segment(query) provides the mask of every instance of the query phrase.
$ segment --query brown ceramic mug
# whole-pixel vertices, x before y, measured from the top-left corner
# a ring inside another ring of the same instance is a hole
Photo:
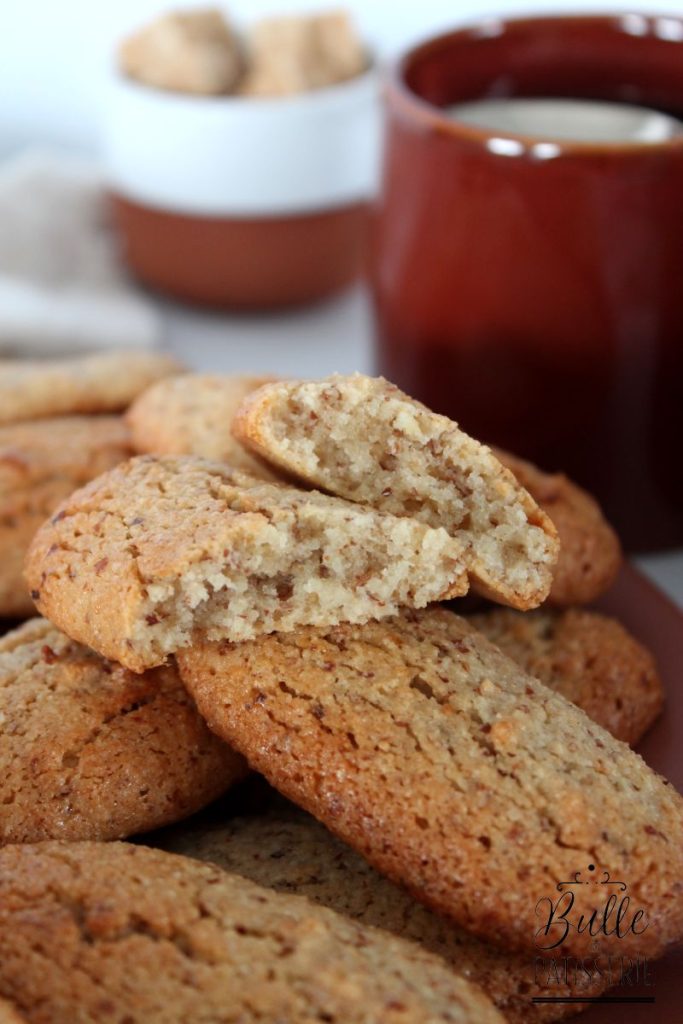
[[[545,468],[565,471],[597,495],[629,548],[650,549],[683,542],[683,476],[678,448],[683,440],[683,135],[659,141],[590,142],[554,140],[476,127],[454,118],[445,108],[483,97],[565,97],[636,104],[683,118],[683,19],[627,15],[489,21],[436,38],[412,50],[396,65],[386,90],[387,137],[383,184],[372,254],[372,283],[376,307],[379,371],[434,408],[451,415],[471,434],[529,457]]]

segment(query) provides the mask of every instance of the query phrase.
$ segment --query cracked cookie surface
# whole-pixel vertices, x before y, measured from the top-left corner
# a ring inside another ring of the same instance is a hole
[[[212,866],[163,852],[129,844],[51,843],[0,849],[0,996],[10,999],[32,1024],[105,1024],[110,1021],[145,1024],[311,1024],[316,1020],[337,1024],[503,1024],[503,1018],[480,990],[455,974],[441,959],[386,933],[360,925],[300,897],[275,893]]]
[[[44,619],[33,619],[0,639],[0,844],[38,841],[52,838],[105,840],[119,838],[179,820],[211,801],[247,772],[243,760],[208,730],[172,666],[136,675],[76,644]]]
[[[588,979],[582,973],[576,984],[564,984],[555,976],[544,985],[534,978],[534,961],[529,955],[507,952],[482,941],[417,902],[406,891],[377,872],[365,860],[313,818],[286,801],[271,795],[267,807],[259,813],[206,824],[194,819],[152,838],[167,850],[213,863],[276,891],[296,893],[368,925],[379,927],[417,943],[451,963],[457,972],[482,987],[511,1024],[530,1024],[554,1021],[577,1011],[574,1005],[532,1003],[533,996],[595,996],[608,987],[605,978]]]
[[[198,642],[178,656],[181,675],[211,728],[238,749],[281,792],[315,816],[392,879],[405,885],[416,898],[488,940],[536,952],[541,941],[537,901],[558,899],[558,886],[593,867],[628,885],[631,906],[643,909],[649,927],[643,934],[599,935],[599,951],[654,956],[683,934],[683,799],[629,748],[590,720],[583,712],[527,674],[459,617],[443,609],[431,609],[351,628],[303,629],[242,644]],[[601,912],[604,890],[584,884],[574,891],[572,925],[567,932],[556,917],[547,940],[562,939],[562,952],[579,956],[592,947],[592,936],[578,930],[578,915]]]

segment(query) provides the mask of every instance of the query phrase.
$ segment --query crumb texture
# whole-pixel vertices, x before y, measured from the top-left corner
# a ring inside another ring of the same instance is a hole
[[[0,616],[19,617],[33,614],[35,610],[23,577],[23,562],[32,537],[61,501],[75,489],[129,457],[131,453],[129,433],[120,417],[104,415],[100,416],[63,416],[0,426]]]
[[[57,838],[71,840],[120,838],[179,820],[208,803],[246,773],[246,763],[208,730],[172,666],[136,675],[72,642],[44,619],[33,619],[0,639],[0,845]]]
[[[127,415],[135,450],[142,454],[189,454],[223,462],[260,478],[272,480],[278,475],[266,462],[253,455],[234,438],[231,431],[232,420],[243,399],[250,393],[274,378],[264,376],[187,374],[163,379],[145,391],[130,408]]]
[[[357,374],[347,377],[337,375],[320,381],[284,381],[266,385],[245,400],[232,425],[237,438],[280,468],[323,490],[398,516],[411,516],[433,527],[441,527],[466,545],[469,573],[480,591],[498,601],[522,609],[538,606],[548,594],[559,549],[553,523],[487,448],[465,434],[455,423],[418,403],[384,380]]]
[[[527,614],[505,609],[493,609],[470,617],[470,622],[526,671],[582,709],[595,721],[618,738],[632,745],[640,739],[663,709],[663,688],[652,654],[616,620],[595,612],[577,609],[562,611],[541,609]]]
[[[483,993],[453,972],[443,961],[414,945],[346,919],[299,897],[274,893],[209,865],[139,846],[123,844],[49,844],[7,847],[0,852],[0,995],[11,1000],[31,1024],[122,1024],[314,1024],[503,1024],[503,1019]]]
[[[291,630],[299,625],[361,620],[393,614],[400,606],[420,606],[467,590],[461,544],[447,533],[404,518],[388,516],[330,496],[261,482],[219,464],[187,456],[156,458],[143,455],[112,470],[66,500],[34,540],[27,561],[27,579],[39,610],[70,636],[137,672],[163,662],[167,656],[189,643],[194,632],[216,639],[246,639],[275,630]]]
[[[621,549],[617,534],[606,520],[600,507],[593,497],[560,473],[548,474],[529,463],[506,452],[494,449],[495,454],[512,472],[520,483],[548,515],[556,527],[560,541],[560,553],[554,572],[548,603],[560,607],[589,604],[606,591],[614,580],[622,561]]]
[[[179,373],[182,368],[174,359],[161,353],[127,352],[112,352],[59,360],[20,360],[0,359],[0,424],[64,414],[116,412],[126,408],[136,396],[155,381],[171,373]]]
[[[481,941],[417,902],[404,890],[377,872],[361,857],[309,815],[285,801],[272,801],[264,813],[205,826],[190,821],[162,836],[164,849],[217,864],[222,868],[277,891],[299,894],[356,920],[416,942],[451,963],[458,974],[479,985],[494,1002],[510,1024],[536,1024],[557,1020],[576,1010],[572,1005],[531,1003],[534,995],[570,996],[579,994],[596,995],[606,988],[606,980],[581,977],[574,987],[554,979],[545,988],[534,980],[533,960],[526,954],[509,953]]]
[[[600,951],[655,955],[683,934],[683,799],[635,754],[570,703],[521,670],[461,618],[438,608],[353,628],[311,629],[265,637],[246,645],[199,643],[179,656],[180,672],[212,729],[236,747],[278,790],[314,815],[388,876],[406,885],[416,898],[487,940],[537,951],[537,901],[557,898],[556,886],[592,865],[627,884],[632,904],[644,909],[649,925],[644,934],[599,937]],[[574,914],[603,908],[602,890],[586,884],[575,888]],[[563,952],[580,956],[593,941],[573,927],[564,939]]]

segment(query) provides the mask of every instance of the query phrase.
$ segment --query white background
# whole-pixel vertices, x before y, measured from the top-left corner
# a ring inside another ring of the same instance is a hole
[[[65,144],[89,152],[97,146],[98,112],[106,71],[117,38],[158,11],[174,7],[208,6],[213,0],[81,0],[0,0],[0,156],[36,142]],[[238,21],[247,21],[266,14],[346,5],[353,10],[363,31],[382,56],[392,55],[418,37],[459,22],[492,14],[571,10],[630,10],[634,9],[612,0],[572,0],[568,3],[546,0],[436,0],[302,0],[231,0],[230,4],[221,3]],[[636,10],[663,13],[681,12],[681,5],[653,0],[639,0]]]

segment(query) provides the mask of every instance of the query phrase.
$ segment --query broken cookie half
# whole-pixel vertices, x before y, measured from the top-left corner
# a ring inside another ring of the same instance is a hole
[[[236,438],[272,464],[315,487],[393,515],[412,518],[435,528],[441,528],[464,545],[467,571],[478,591],[496,601],[524,610],[538,606],[548,595],[559,550],[556,530],[548,516],[487,447],[468,436],[453,421],[426,408],[383,379],[359,375],[334,376],[318,381],[282,381],[266,385],[246,398],[232,425]]]
[[[468,588],[464,543],[440,529],[323,494],[263,482],[218,463],[191,456],[143,457],[126,462],[70,496],[37,534],[27,560],[26,577],[39,610],[71,637],[136,672],[163,663],[167,656],[188,645],[194,635],[236,641],[302,626],[366,621],[393,614],[401,607],[421,608],[434,601],[464,594]]]

